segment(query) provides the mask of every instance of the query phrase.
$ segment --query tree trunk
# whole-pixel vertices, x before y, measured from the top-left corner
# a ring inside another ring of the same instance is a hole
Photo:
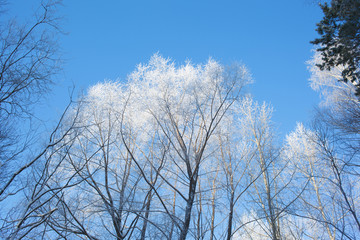
[[[234,191],[232,191],[231,196],[229,210],[228,226],[227,231],[227,240],[231,240],[232,232],[232,224],[233,218],[234,202]]]
[[[197,179],[197,172],[194,177],[190,180],[189,192],[189,196],[187,202],[184,221],[183,227],[180,234],[179,240],[185,240],[188,232],[191,218],[191,213],[195,196],[196,187]]]

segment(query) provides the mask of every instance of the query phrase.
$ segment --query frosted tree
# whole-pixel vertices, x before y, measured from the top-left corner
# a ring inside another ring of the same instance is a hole
[[[62,208],[46,222],[48,229],[47,234],[67,237],[97,239],[104,237],[122,239],[182,239],[203,236],[207,231],[200,222],[207,217],[201,209],[210,203],[206,189],[210,186],[206,183],[210,178],[208,166],[217,161],[214,152],[218,147],[217,131],[225,118],[232,114],[231,108],[241,99],[241,90],[251,80],[245,67],[239,65],[226,67],[211,59],[204,65],[195,65],[189,62],[178,67],[174,62],[155,54],[147,64],[141,64],[129,76],[127,82],[104,82],[91,87],[75,111],[80,113],[81,124],[77,127],[81,130],[74,140],[71,149],[63,153],[63,159],[52,184],[56,186],[65,186],[49,205],[57,203]],[[73,175],[73,185],[66,184],[66,179]]]
[[[164,209],[176,227],[179,239],[185,239],[189,231],[194,202],[196,198],[198,185],[203,165],[211,151],[208,146],[212,140],[215,131],[233,104],[240,99],[242,87],[249,83],[249,77],[246,69],[242,66],[234,66],[227,68],[210,59],[205,65],[194,65],[189,62],[182,66],[176,67],[174,63],[155,54],[147,65],[141,65],[130,76],[131,81],[136,87],[132,88],[133,94],[141,93],[146,111],[151,114],[153,119],[160,128],[170,145],[170,160],[163,170],[167,168],[168,172],[166,176],[162,173],[160,174],[164,180],[167,187],[174,190],[177,199],[173,200],[175,208],[171,211],[169,206],[163,203]],[[173,216],[171,212],[181,214]],[[183,212],[178,210],[184,208]]]
[[[286,235],[284,229],[286,212],[287,208],[292,204],[293,198],[288,195],[287,187],[291,183],[293,173],[286,170],[288,165],[286,161],[282,161],[280,157],[280,151],[275,144],[275,136],[271,120],[272,108],[265,103],[260,105],[250,97],[244,100],[239,108],[239,118],[240,124],[244,129],[243,133],[247,140],[247,144],[246,149],[252,153],[247,155],[254,159],[249,164],[246,171],[249,179],[248,184],[249,188],[246,192],[246,198],[241,202],[246,202],[250,204],[243,204],[243,207],[246,211],[239,213],[239,222],[234,232],[236,236],[240,236],[258,239],[268,238],[273,239],[283,239]],[[257,228],[253,228],[255,223]]]
[[[342,81],[342,74],[341,74],[345,67],[341,65],[336,66],[328,70],[321,70],[316,66],[323,62],[320,52],[314,52],[312,59],[307,62],[309,71],[310,71],[311,75],[309,82],[312,89],[319,92],[322,99],[322,104],[326,106],[332,106],[336,107],[336,103],[347,100],[357,102],[356,96],[354,95],[356,90],[354,86],[351,83]]]
[[[342,65],[335,66],[329,70],[320,71],[317,66],[323,61],[319,53],[315,53],[313,58],[309,63],[309,68],[311,72],[310,84],[313,89],[319,91],[323,101],[317,110],[315,119],[309,131],[300,124],[296,130],[287,137],[286,151],[296,172],[296,178],[297,186],[291,187],[301,194],[291,212],[300,217],[314,223],[305,232],[314,237],[325,237],[331,239],[343,238],[352,239],[357,239],[359,235],[359,221],[358,212],[359,196],[358,192],[359,172],[359,157],[358,153],[359,147],[359,104],[358,99],[355,95],[355,88],[352,83],[342,81]]]
[[[326,162],[322,160],[316,144],[316,137],[315,132],[305,128],[302,124],[298,124],[295,130],[286,137],[286,143],[284,151],[284,157],[289,158],[291,166],[296,171],[295,182],[292,187],[293,191],[302,193],[298,200],[292,208],[294,210],[293,214],[297,216],[309,219],[314,222],[305,230],[307,235],[314,236],[312,237],[335,239],[337,228],[344,216],[336,207],[333,201],[336,195],[336,190],[329,182],[331,174],[330,166]]]
[[[217,158],[219,159],[220,173],[217,180],[218,184],[216,187],[214,184],[213,188],[218,187],[220,192],[218,195],[220,195],[216,201],[217,205],[223,205],[224,209],[218,207],[217,219],[216,224],[219,225],[219,222],[224,222],[224,232],[217,230],[216,238],[232,239],[236,230],[234,226],[238,226],[239,222],[238,216],[242,214],[244,210],[242,204],[244,200],[242,197],[251,186],[253,182],[249,177],[248,171],[250,171],[252,162],[255,160],[255,150],[247,134],[248,126],[241,121],[241,112],[239,115],[239,110],[244,103],[250,98],[246,98],[246,97],[236,103],[231,115],[225,119],[218,132],[218,143]]]
[[[129,153],[124,145],[121,136],[121,117],[128,95],[124,86],[117,83],[108,82],[91,87],[87,95],[82,101],[81,111],[82,133],[77,137],[72,150],[66,154],[67,163],[64,167],[70,174],[75,173],[80,183],[67,190],[62,198],[62,204],[66,207],[62,214],[57,214],[53,221],[49,223],[60,232],[89,236],[96,238],[110,237],[114,236],[118,239],[130,239],[134,236],[138,237],[139,233],[137,229],[141,213],[145,207],[147,192],[143,189],[142,176],[138,173],[131,156],[136,154],[136,145],[128,144]],[[133,139],[137,139],[137,133],[134,132],[130,134]],[[70,226],[68,222],[75,222]],[[78,231],[79,228],[87,231]],[[74,203],[73,198],[78,199]]]

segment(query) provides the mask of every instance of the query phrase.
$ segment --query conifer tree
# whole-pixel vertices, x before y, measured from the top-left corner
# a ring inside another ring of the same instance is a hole
[[[323,19],[317,25],[317,31],[321,36],[310,43],[319,45],[317,51],[321,52],[323,63],[316,65],[322,70],[329,70],[337,66],[341,65],[345,67],[342,73],[342,81],[346,82],[350,82],[355,86],[356,90],[355,94],[360,97],[360,84],[359,80],[360,74],[359,68],[360,58],[360,0],[333,0],[329,3],[319,4],[324,14]]]

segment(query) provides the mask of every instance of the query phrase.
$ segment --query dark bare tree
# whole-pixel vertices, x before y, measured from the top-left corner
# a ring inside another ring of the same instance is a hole
[[[0,22],[0,174],[0,201],[5,199],[9,195],[16,193],[19,189],[18,187],[12,188],[13,184],[21,173],[28,168],[34,163],[33,159],[26,161],[23,154],[29,149],[35,129],[32,129],[31,124],[34,119],[33,114],[33,109],[38,101],[49,91],[53,81],[53,77],[60,69],[56,36],[59,31],[58,22],[55,11],[60,2],[50,1],[42,4],[38,11],[29,23],[25,25],[18,25],[14,18],[7,22]],[[5,3],[2,1],[0,7],[4,7]],[[18,125],[23,125],[23,128],[19,129]],[[31,127],[25,127],[27,125]]]

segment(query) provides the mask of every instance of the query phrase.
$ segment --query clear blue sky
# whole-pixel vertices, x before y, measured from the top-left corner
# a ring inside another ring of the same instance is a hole
[[[320,8],[311,0],[246,0],[138,0],[113,0],[95,1],[65,0],[60,13],[64,18],[62,27],[69,34],[61,37],[60,44],[66,60],[62,74],[59,78],[59,84],[55,87],[52,95],[48,97],[45,109],[56,109],[60,112],[67,102],[68,88],[73,82],[77,91],[84,90],[96,83],[105,79],[116,79],[125,80],[127,75],[133,70],[138,63],[147,62],[152,54],[158,52],[165,57],[169,57],[179,63],[189,59],[195,63],[205,62],[210,56],[224,64],[229,64],[235,61],[243,63],[249,68],[255,81],[250,91],[258,101],[265,101],[271,103],[275,110],[273,119],[282,136],[294,128],[297,121],[305,122],[310,120],[312,109],[319,101],[318,94],[311,90],[308,83],[309,74],[305,63],[311,56],[313,47],[309,42],[317,36],[315,30],[316,24],[322,17]],[[9,6],[23,17],[40,1],[14,0]]]

